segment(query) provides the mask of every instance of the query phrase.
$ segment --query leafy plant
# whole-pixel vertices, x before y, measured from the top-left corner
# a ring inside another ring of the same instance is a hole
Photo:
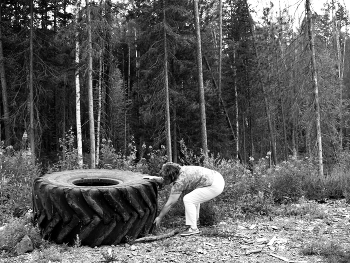
[[[33,180],[41,174],[41,168],[38,164],[33,164],[31,157],[28,152],[23,150],[15,152],[11,146],[9,146],[1,152],[0,157],[0,225],[8,220],[16,209],[24,212],[30,208],[31,204],[32,186]]]
[[[4,242],[0,248],[0,250],[4,250],[9,256],[15,256],[15,246],[24,236],[28,235],[32,241],[35,248],[39,248],[42,244],[44,242],[41,237],[39,229],[35,227],[30,223],[28,223],[25,219],[21,218],[12,218],[7,224],[2,232],[2,238]]]
[[[147,174],[154,176],[159,176],[159,172],[163,164],[167,161],[166,149],[162,144],[160,148],[161,149],[155,149],[151,146],[148,147],[149,151],[146,156],[146,158],[142,158],[137,165],[136,169],[141,172]],[[145,144],[144,147],[146,148]]]
[[[59,143],[61,151],[59,155],[59,161],[52,166],[49,170],[49,172],[50,172],[79,169],[78,156],[78,151],[76,147],[76,137],[72,129],[71,127],[67,133],[66,133],[64,138],[59,138]]]
[[[99,165],[102,168],[113,169],[117,169],[124,170],[126,166],[126,162],[124,157],[121,152],[117,153],[110,139],[105,139],[104,137],[101,142],[101,159]]]
[[[214,205],[212,201],[208,201],[210,202],[202,203],[200,207],[199,222],[201,226],[211,226],[216,225],[219,221],[220,223],[221,218],[220,218],[222,214],[218,213],[217,209]]]
[[[131,170],[135,170],[135,166],[136,164],[135,162],[136,158],[137,150],[134,139],[135,138],[131,137],[131,140],[128,145],[128,150],[126,155],[123,154],[115,149],[110,139],[102,139],[101,146],[101,158],[99,166],[102,168],[108,169]]]
[[[193,150],[189,149],[186,145],[183,139],[181,139],[179,143],[180,143],[180,151],[181,153],[180,160],[183,164],[190,165],[199,165],[203,156],[203,155],[198,156],[198,155],[195,154]]]

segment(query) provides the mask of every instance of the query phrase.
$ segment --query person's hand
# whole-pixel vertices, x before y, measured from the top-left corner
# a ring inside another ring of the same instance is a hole
[[[161,184],[163,182],[163,178],[162,177],[154,176],[146,175],[148,176],[143,176],[143,179],[147,179],[152,180],[156,182]]]
[[[147,175],[142,177],[144,178],[142,179],[153,179],[157,176],[153,176]]]
[[[155,227],[159,227],[162,219],[160,217],[156,217],[153,223],[155,224]]]

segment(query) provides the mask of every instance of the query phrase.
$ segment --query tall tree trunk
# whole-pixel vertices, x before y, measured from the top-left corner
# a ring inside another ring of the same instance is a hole
[[[292,124],[292,150],[293,158],[295,158],[296,159],[298,155],[297,152],[298,154],[297,145],[297,136],[298,132],[296,127],[297,125],[296,126],[297,121],[293,119]]]
[[[218,86],[218,92],[219,98],[221,98],[222,88],[222,47],[223,43],[222,38],[223,38],[222,33],[222,0],[219,0],[219,66],[218,71],[219,69]]]
[[[295,160],[298,156],[298,123],[299,117],[297,112],[295,117],[293,113],[292,114],[292,147],[293,157]],[[293,43],[293,65],[297,65],[296,64],[296,57],[297,51],[295,47],[296,45],[295,40]],[[296,79],[296,71],[295,66],[293,66],[292,70],[290,70],[290,79],[292,80]],[[296,88],[295,84],[294,86],[292,86],[294,95],[295,94],[297,94]],[[296,100],[296,99],[297,98],[293,99]]]
[[[313,25],[312,16],[310,8],[310,0],[306,0],[306,4],[305,5],[306,9],[307,21],[307,25],[309,41],[309,45],[311,53],[311,64],[312,80],[314,91],[315,101],[316,127],[317,132],[318,154],[318,160],[319,176],[324,176],[323,165],[323,155],[322,144],[321,123],[320,108],[318,83],[316,66],[315,51],[314,39],[313,30]]]
[[[170,102],[168,78],[168,64],[167,43],[166,22],[166,9],[165,0],[163,0],[163,24],[164,30],[163,34],[164,48],[164,80],[165,98],[166,102],[165,107],[166,129],[166,142],[167,154],[168,162],[172,162],[172,150],[171,139],[170,110]]]
[[[339,33],[341,28],[338,28],[337,19],[337,15],[333,16],[333,10],[335,6],[334,0],[332,0],[331,4],[332,8],[332,15],[331,19],[333,20],[333,29],[334,33],[333,35],[336,41],[337,60],[338,72],[339,94],[339,145],[338,149],[337,149],[339,153],[342,151],[343,147],[343,87],[342,66],[342,59],[340,43],[340,35]],[[345,34],[346,35],[347,31]]]
[[[342,62],[341,79],[342,84],[343,86],[344,85],[344,81],[343,83],[344,78],[345,62],[346,53],[347,47],[346,47],[348,32],[348,28],[346,23],[345,27],[345,31],[343,43],[343,51]],[[343,138],[346,138],[347,136],[347,128],[345,127],[343,127]],[[343,123],[341,123],[341,128],[343,125]],[[343,140],[344,142],[344,139]]]
[[[125,105],[127,105],[127,103],[131,97],[131,44],[128,40],[128,72],[127,93],[127,99]],[[124,144],[124,155],[128,154],[127,153],[127,106],[125,106],[125,112],[124,121],[125,125]]]
[[[78,160],[78,164],[79,168],[83,168],[83,162],[82,141],[81,120],[81,98],[80,87],[79,66],[80,60],[79,56],[80,56],[79,34],[78,27],[78,23],[80,7],[80,0],[78,0],[76,5],[75,18],[75,27],[76,25],[75,32],[75,80],[76,98],[75,96],[76,102],[76,122],[77,142]]]
[[[9,120],[10,120],[8,103],[7,86],[5,70],[4,55],[3,55],[2,34],[2,25],[1,20],[2,22],[1,15],[2,17],[1,7],[1,3],[0,5],[0,76],[2,91],[3,115],[4,124],[5,132],[5,146],[6,146],[10,145],[10,141],[11,137],[10,132],[10,124]],[[0,143],[1,141],[1,120],[0,122]],[[2,116],[1,113],[1,104],[0,106],[0,120]]]
[[[245,117],[246,119],[245,112],[243,112],[242,117],[242,126],[243,142],[243,156],[241,156],[241,162],[244,163],[246,162],[247,153],[246,152],[246,131],[245,127],[246,123]]]
[[[343,110],[342,112],[343,104],[343,87],[342,68],[342,59],[341,52],[339,30],[336,22],[336,18],[335,17],[335,22],[334,29],[335,29],[337,53],[338,67],[339,90],[339,151],[341,152],[343,148]]]
[[[278,77],[278,85],[280,92],[279,96],[280,96],[279,102],[280,102],[281,109],[282,125],[283,129],[283,133],[284,147],[283,146],[284,152],[284,159],[287,160],[288,158],[288,149],[287,130],[286,125],[285,110],[284,106],[283,93],[280,76],[280,73],[277,73]],[[285,59],[283,53],[283,49],[280,41],[279,43],[281,51],[281,58],[284,64],[285,71],[286,69],[287,71],[287,67],[285,63]],[[276,62],[278,62],[278,57],[276,57]],[[290,84],[289,87],[291,86]]]
[[[233,66],[234,80],[234,84],[235,102],[235,117],[236,121],[235,138],[236,158],[238,161],[239,157],[239,113],[238,98],[237,79],[236,57],[236,49],[234,46],[234,51],[233,55],[234,57]]]
[[[172,150],[173,156],[173,162],[177,163],[178,159],[177,154],[178,151],[177,146],[177,116],[176,118],[177,113],[176,109],[176,105],[174,105],[173,110],[173,142],[172,147],[173,145],[173,152]]]
[[[198,78],[198,82],[200,101],[200,115],[202,144],[202,148],[204,156],[206,159],[208,157],[207,134],[206,121],[205,98],[203,78],[202,55],[201,44],[200,23],[199,18],[198,1],[200,0],[195,0],[193,1],[194,7],[194,13],[196,36],[196,42],[197,60]]]
[[[86,0],[87,19],[88,41],[88,88],[89,110],[89,123],[90,145],[90,168],[94,169],[96,164],[96,160],[95,139],[95,127],[94,122],[93,101],[93,91],[92,70],[93,70],[92,65],[92,39],[91,18],[89,0]]]
[[[29,75],[29,102],[30,122],[29,136],[30,140],[31,153],[33,164],[35,161],[35,141],[34,120],[34,99],[33,78],[33,74],[34,76],[33,67],[33,23],[34,25],[33,20],[34,20],[33,15],[33,0],[31,0],[30,3],[30,12],[31,16],[30,23],[30,63],[29,68],[30,66]]]
[[[286,123],[285,112],[284,103],[282,98],[280,98],[281,111],[282,119],[283,130],[284,148],[284,156],[285,160],[288,160],[288,147],[287,132]]]
[[[137,29],[135,26],[134,31],[134,42],[135,52],[136,70],[136,89],[137,91],[139,87],[140,75],[140,60],[138,48],[137,42],[138,40]]]
[[[66,85],[67,84],[63,83],[62,88],[62,95],[60,103],[61,107],[60,106],[62,117],[61,129],[62,134],[62,138],[66,138],[66,101]],[[63,144],[62,159],[65,160],[66,160],[66,151],[67,153],[66,143]]]
[[[97,119],[97,123],[96,142],[96,165],[100,164],[99,163],[100,155],[100,151],[101,125],[102,104],[102,85],[103,79],[102,81],[103,63],[103,53],[101,48],[100,52],[99,65],[99,70],[98,89],[98,104]],[[105,45],[101,45],[102,48]]]

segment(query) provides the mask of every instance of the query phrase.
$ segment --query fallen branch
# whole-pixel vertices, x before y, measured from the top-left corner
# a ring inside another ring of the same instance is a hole
[[[285,262],[292,263],[307,263],[307,261],[299,261],[289,260],[289,259],[282,256],[277,255],[272,253],[268,254],[273,257],[277,258]]]
[[[290,262],[290,260],[282,256],[277,255],[272,253],[270,253],[270,256],[277,258],[285,262],[289,262],[288,263]]]
[[[149,236],[137,239],[135,239],[132,243],[152,242],[155,241],[167,238],[175,235],[179,233],[180,231],[178,229],[174,229],[176,230],[173,230],[168,233],[162,234],[163,235]]]
[[[262,252],[262,249],[260,248],[257,249],[247,250],[245,254],[245,255],[254,254]]]

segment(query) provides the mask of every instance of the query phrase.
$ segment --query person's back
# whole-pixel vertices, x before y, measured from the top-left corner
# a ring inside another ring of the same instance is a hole
[[[180,170],[178,179],[174,182],[173,189],[175,192],[190,191],[199,188],[211,186],[215,178],[219,176],[221,177],[221,174],[213,170],[204,167],[198,166],[182,166]]]

